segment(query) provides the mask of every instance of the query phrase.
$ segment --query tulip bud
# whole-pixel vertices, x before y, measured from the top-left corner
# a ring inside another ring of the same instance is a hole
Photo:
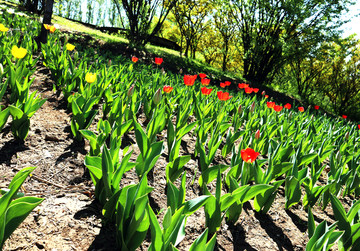
[[[109,59],[108,64],[109,68],[110,67],[112,63],[111,59]]]
[[[338,151],[337,155],[336,153],[336,157],[338,164],[340,162],[342,157],[340,151]]]
[[[264,96],[265,95],[265,91],[262,91],[261,95]]]
[[[162,96],[161,88],[159,88],[154,95],[153,100],[154,104],[157,105],[160,103]]]
[[[237,111],[239,115],[240,113],[241,115],[242,110],[242,106],[240,104]]]
[[[179,74],[182,74],[183,73],[183,69],[182,68],[179,70]]]
[[[74,56],[74,60],[77,60],[79,58],[79,54],[78,51],[75,51]]]
[[[134,92],[134,87],[136,86],[132,85],[129,89],[127,93],[127,94],[129,98],[132,97],[132,96]]]
[[[258,129],[255,134],[255,138],[257,141],[260,137],[260,130]]]
[[[250,111],[253,113],[255,109],[255,102],[253,102],[251,106]]]
[[[349,138],[349,130],[345,135],[345,139],[348,140]]]

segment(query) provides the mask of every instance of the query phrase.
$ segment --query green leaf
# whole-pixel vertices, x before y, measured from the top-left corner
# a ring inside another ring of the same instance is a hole
[[[163,221],[163,225],[164,231],[170,227],[172,220],[172,212],[171,207],[168,207],[168,208],[165,213]]]
[[[0,111],[0,131],[2,130],[7,121],[10,114],[9,108],[7,108],[2,111]]]
[[[151,244],[149,248],[149,251],[155,251],[162,250],[164,244],[162,231],[160,225],[157,220],[156,216],[149,204],[147,205],[147,209],[149,216],[150,221],[151,239]]]
[[[345,248],[347,248],[351,245],[348,244],[348,241],[351,241],[351,226],[347,218],[346,213],[341,203],[337,197],[331,194],[331,196],[330,198],[334,214],[335,218],[338,222],[338,228],[345,231],[342,239],[344,239],[343,243],[344,243]]]
[[[4,240],[6,240],[11,234],[21,223],[35,207],[39,205],[44,199],[40,198],[32,197],[23,197],[15,200],[11,202],[6,212],[5,220],[6,219],[5,225],[5,229]]]
[[[168,180],[170,180],[172,182],[174,182],[184,171],[184,165],[187,164],[191,157],[190,155],[185,155],[183,156],[177,157],[174,161],[169,163],[166,168],[167,181]]]
[[[96,156],[92,156],[86,155],[85,160],[85,165],[89,170],[90,174],[91,174],[94,185],[96,186],[97,184],[94,179],[95,177],[97,179],[95,180],[100,180],[102,177],[102,158]],[[94,178],[93,177],[94,175]]]
[[[266,191],[263,195],[261,194],[259,194],[255,197],[254,202],[254,208],[257,212],[266,213],[270,208],[276,196],[277,192],[277,190],[279,187],[284,181],[285,180],[280,180],[273,183],[271,184],[274,186],[273,188]]]
[[[183,213],[187,215],[191,215],[192,214],[205,204],[209,197],[208,195],[203,195],[199,197],[185,202],[184,212]]]
[[[318,154],[316,153],[312,153],[305,155],[301,156],[300,160],[298,165],[299,167],[303,165],[308,165],[311,161],[317,157],[318,157]]]
[[[107,196],[109,199],[113,194],[113,192],[111,188],[112,180],[114,169],[114,168],[109,151],[106,146],[105,148],[104,146],[102,153],[102,179]]]
[[[285,180],[285,208],[286,210],[290,208],[291,206],[296,204],[300,201],[301,197],[301,192],[300,183],[297,178],[296,178],[293,176],[287,176]]]
[[[315,227],[315,222],[314,217],[311,210],[311,207],[309,207],[308,210],[308,236],[310,240],[311,238],[314,234],[316,226]]]
[[[210,183],[211,182],[217,177],[218,170],[220,170],[220,173],[222,173],[228,169],[230,167],[227,165],[220,164],[220,165],[213,166],[209,168],[208,168],[204,171],[202,173],[199,179],[199,182],[200,186],[203,186]]]
[[[206,228],[204,232],[194,241],[189,250],[190,251],[202,251],[206,250],[206,243],[208,235],[208,228]]]
[[[146,152],[147,153],[149,145],[148,139],[145,133],[141,127],[137,122],[134,122],[135,126],[135,133],[136,141],[142,155],[145,156]]]

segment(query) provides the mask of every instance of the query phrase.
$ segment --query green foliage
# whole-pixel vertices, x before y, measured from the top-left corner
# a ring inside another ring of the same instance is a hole
[[[145,46],[149,42],[150,38],[154,36],[160,29],[170,11],[174,6],[178,0],[171,0],[167,1],[163,0],[159,1],[133,0],[114,0],[120,15],[122,11],[124,11],[127,19],[128,29],[129,30],[127,36],[131,44],[137,46]],[[154,20],[155,15],[158,17],[156,24],[152,28],[152,23]]]
[[[44,200],[39,198],[33,197],[23,197],[24,195],[17,192],[25,180],[28,176],[36,167],[28,167],[19,171],[14,177],[10,183],[7,190],[1,190],[1,194],[3,194],[0,199],[0,248],[2,248],[6,239],[8,239],[12,233],[28,215],[31,211]]]
[[[69,97],[73,115],[71,122],[71,130],[74,136],[77,141],[81,141],[82,139],[82,135],[79,130],[87,129],[90,125],[98,111],[92,109],[98,100],[98,96],[92,96],[92,97],[88,99],[84,96],[80,94],[77,94],[79,95]]]
[[[335,37],[337,29],[342,22],[339,18],[341,12],[349,6],[352,1],[344,1],[333,4],[328,1],[310,1],[306,2],[298,1],[279,1],[258,0],[254,1],[231,1],[231,8],[235,12],[234,16],[240,33],[240,43],[243,50],[244,76],[248,81],[264,83],[272,79],[287,62],[294,58],[308,55],[307,53],[312,49],[317,47],[322,42],[331,37]],[[302,43],[301,40],[306,40],[306,43]]]
[[[319,250],[329,250],[334,244],[339,239],[340,239],[343,234],[343,231],[335,231],[336,226],[336,222],[330,226],[329,227],[326,221],[321,222],[317,227],[315,227],[315,223],[313,215],[310,208],[308,210],[308,229],[309,241],[306,246],[306,251]]]
[[[28,134],[30,127],[30,119],[39,108],[45,103],[46,99],[42,99],[38,96],[36,96],[36,91],[29,96],[27,96],[23,103],[20,103],[18,107],[10,105],[9,108],[9,112],[12,117],[11,129],[14,136],[16,138],[23,141],[25,140]]]
[[[338,198],[333,195],[330,196],[331,202],[338,228],[344,232],[339,243],[340,250],[357,250],[360,246],[360,224],[359,219],[360,205],[360,201],[354,201],[352,206],[347,213],[345,211]]]

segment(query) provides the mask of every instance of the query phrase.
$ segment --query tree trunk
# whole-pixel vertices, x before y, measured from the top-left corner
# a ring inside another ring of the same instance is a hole
[[[45,10],[43,18],[43,24],[47,24],[51,24],[51,21],[53,9],[53,4],[54,0],[47,0],[45,4]],[[39,37],[39,41],[44,44],[47,43],[47,36],[48,32],[45,28],[44,25],[41,26],[41,31]]]
[[[229,46],[228,45],[229,42],[226,38],[224,42],[225,46],[225,50],[223,54],[222,70],[224,72],[226,71],[227,67],[227,60],[228,50]]]

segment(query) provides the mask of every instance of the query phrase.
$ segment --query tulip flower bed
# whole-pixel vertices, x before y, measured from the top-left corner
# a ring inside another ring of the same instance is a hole
[[[49,32],[48,43],[38,48],[32,39],[41,27],[39,23],[11,14],[5,14],[0,19],[1,26],[0,55],[1,68],[0,85],[2,137],[0,143],[0,164],[1,184],[10,185],[0,200],[0,217],[6,218],[11,206],[16,206],[19,195],[24,203],[28,200],[32,203],[16,220],[19,224],[32,209],[33,212],[16,231],[13,227],[5,227],[6,234],[0,231],[1,246],[13,230],[14,234],[4,244],[7,249],[78,249],[135,250],[140,248],[151,250],[243,250],[319,250],[337,246],[339,250],[357,250],[360,246],[359,196],[360,192],[360,126],[344,117],[333,118],[323,113],[319,107],[299,107],[289,104],[278,104],[260,90],[243,83],[237,84],[225,81],[218,86],[212,85],[211,77],[204,73],[174,74],[160,68],[166,64],[166,58],[154,57],[153,64],[144,64],[135,56],[122,57],[69,42],[60,31],[52,26],[46,27]],[[24,179],[32,173],[19,194],[20,180],[15,187],[10,181],[16,173]],[[23,34],[19,43],[21,27],[29,26],[28,22],[33,22],[34,31]],[[236,84],[239,89],[230,93],[226,88]],[[3,224],[10,226],[11,220],[5,220]],[[19,170],[28,166],[38,167],[30,169]]]

